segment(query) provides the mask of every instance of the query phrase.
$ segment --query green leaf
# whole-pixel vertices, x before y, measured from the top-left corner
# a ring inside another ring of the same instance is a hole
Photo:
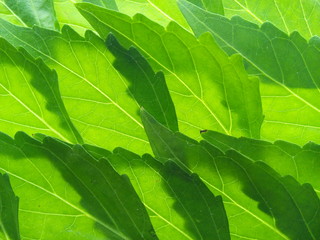
[[[203,138],[219,149],[225,152],[232,149],[240,153],[253,161],[262,161],[266,163],[280,174],[283,176],[290,175],[297,179],[301,184],[306,183],[310,183],[314,188],[319,197],[320,195],[320,178],[319,174],[320,168],[320,151],[319,146],[313,143],[309,143],[302,147],[296,145],[288,142],[281,141],[277,141],[273,143],[246,138],[236,138],[215,132],[209,131],[202,134]]]
[[[111,164],[119,173],[128,175],[136,191],[145,205],[157,234],[161,239],[230,239],[227,216],[226,216],[221,197],[215,197],[196,174],[189,175],[171,161],[167,161],[163,164],[157,161],[149,155],[145,155],[141,157],[126,150],[118,148],[111,154],[102,149],[96,148],[92,146],[85,146],[89,151],[96,156],[107,158]]]
[[[1,156],[0,169],[10,174],[13,188],[16,194],[20,196],[20,208],[19,212],[21,224],[20,230],[22,238],[43,239],[120,239],[157,239],[146,211],[127,178],[116,173],[107,161],[98,161],[90,156],[81,146],[70,146],[51,138],[45,138],[43,144],[20,132],[16,135],[14,140],[2,134],[0,138],[0,152]]]
[[[224,7],[222,1],[223,0],[186,0],[201,8],[208,11],[222,15],[224,15]]]
[[[301,186],[291,177],[282,177],[267,165],[257,162],[253,162],[234,151],[229,151],[226,155],[205,141],[199,143],[181,134],[170,131],[160,124],[150,115],[146,112],[142,111],[142,118],[153,150],[156,157],[162,161],[168,158],[174,159],[178,165],[191,172],[196,172],[214,194],[221,194],[224,202],[229,220],[231,236],[235,239],[251,238],[256,239],[263,235],[265,239],[300,239],[302,236],[308,239],[317,239],[319,232],[320,221],[319,214],[320,201],[316,194],[310,185],[306,184]],[[256,201],[259,201],[259,210],[256,206]],[[290,228],[291,223],[295,226]]]
[[[19,16],[15,15],[15,13],[5,4],[4,0],[0,0],[0,18],[10,22],[17,25],[26,26],[26,24],[21,20]]]
[[[10,183],[9,178],[7,174],[0,174],[0,233],[4,234],[3,239],[14,240],[20,240],[19,226],[18,219],[19,199],[14,193]]]
[[[54,0],[54,6],[56,14],[56,16],[61,27],[65,25],[69,25],[70,26],[80,34],[83,36],[87,30],[93,30],[93,29],[83,16],[81,15],[75,6],[74,1],[68,0]]]
[[[59,24],[56,18],[54,8],[53,0],[4,0],[5,4],[27,25],[31,27],[35,25],[45,28],[56,30],[59,30]]]
[[[128,89],[140,106],[142,106],[160,122],[173,131],[178,131],[178,123],[173,103],[171,98],[162,72],[154,73],[152,69],[148,63],[135,48],[132,47],[128,50],[122,47],[113,35],[109,35],[106,43],[110,52],[116,57],[113,65],[131,84]],[[146,80],[144,82],[140,79]]]
[[[320,238],[320,201],[318,197],[310,184],[300,185],[293,177],[289,176],[282,177],[265,163],[259,162],[252,162],[235,151],[230,151],[225,154],[237,163],[242,168],[246,175],[247,179],[242,180],[243,190],[247,195],[259,202],[258,207],[263,211],[272,216],[275,220],[278,228],[291,239],[298,239],[315,240]]]
[[[54,0],[55,4],[55,8],[57,15],[60,24],[67,24],[74,27],[80,34],[84,34],[84,28],[92,30],[92,28],[84,18],[78,12],[75,7],[75,3],[81,3],[81,2],[94,4],[98,6],[113,10],[118,11],[129,16],[133,16],[138,13],[142,14],[146,16],[161,25],[165,26],[171,21],[175,21],[184,28],[189,31],[191,31],[189,26],[184,17],[180,11],[178,6],[176,0],[134,0],[130,1],[124,0]],[[219,4],[218,6],[214,5],[214,6],[209,5],[210,9],[216,8],[220,9]]]
[[[174,21],[180,25],[187,30],[191,31],[189,26],[184,17],[180,11],[176,0],[135,0],[131,1],[123,0],[115,0],[118,8],[118,11],[131,17],[139,13],[144,15],[155,22],[163,26],[169,25],[169,22]]]
[[[116,0],[83,0],[83,2],[86,2],[90,3],[103,7],[114,10],[118,10],[117,5],[115,1]]]
[[[17,47],[24,47],[33,57],[41,57],[49,67],[55,69],[59,77],[61,94],[71,119],[81,134],[85,142],[110,149],[120,146],[139,153],[150,152],[148,142],[138,113],[140,105],[152,111],[159,120],[174,130],[177,130],[177,125],[174,107],[166,86],[163,75],[159,73],[155,74],[147,63],[134,48],[127,50],[120,47],[115,40],[110,38],[108,45],[111,45],[112,53],[107,48],[104,41],[91,32],[87,32],[86,37],[82,38],[69,27],[65,26],[60,33],[39,28],[29,29],[17,27],[0,20],[0,34]],[[141,84],[145,87],[140,88]],[[118,69],[122,69],[119,73]]]
[[[126,176],[120,176],[112,167],[108,162],[102,159],[98,161],[90,156],[82,147],[77,145],[72,148],[58,141],[47,137],[44,141],[43,147],[49,150],[54,157],[53,161],[55,165],[60,171],[65,179],[82,197],[81,204],[93,215],[102,222],[106,230],[110,231],[109,236],[114,239],[157,239],[145,209],[128,180]]]
[[[53,136],[58,137],[68,142],[76,143],[82,141],[81,137],[73,125],[67,113],[61,98],[57,78],[57,74],[49,69],[41,60],[35,60],[22,49],[18,50],[13,47],[3,39],[0,39],[0,101],[1,105],[0,118],[0,129],[13,136],[17,131],[22,130],[30,134],[39,133],[47,134]]]
[[[261,93],[265,119],[261,129],[261,137],[272,141],[280,139],[296,143],[302,145],[309,141],[318,141],[320,122],[319,81],[318,81],[320,74],[318,63],[320,59],[320,52],[315,46],[314,41],[308,43],[297,33],[288,36],[269,23],[265,23],[260,28],[256,25],[236,17],[230,20],[220,16],[205,11],[185,1],[180,0],[181,8],[197,35],[201,35],[204,32],[210,31],[219,41],[225,47],[232,51],[241,53],[248,63],[247,71],[252,74],[259,75],[261,79]]]
[[[267,21],[272,22],[275,26],[288,34],[292,33],[294,31],[298,31],[304,38],[308,39],[313,36],[320,34],[320,28],[318,22],[320,15],[320,6],[317,1],[308,0],[306,1],[297,0],[285,1],[252,0],[251,0],[223,0],[225,16],[229,18],[233,16],[237,15],[251,22],[258,24],[262,24]]]
[[[93,5],[81,3],[77,5],[80,11],[104,39],[112,31],[123,45],[129,46],[134,44],[149,61],[155,71],[164,71],[169,90],[176,107],[180,130],[189,136],[199,139],[199,130],[206,129],[211,129],[237,136],[243,135],[258,138],[262,117],[257,79],[248,77],[242,65],[242,58],[238,55],[229,58],[217,45],[209,34],[202,35],[199,40],[172,21],[165,29],[141,15],[135,15],[133,19],[120,13],[101,8]]]

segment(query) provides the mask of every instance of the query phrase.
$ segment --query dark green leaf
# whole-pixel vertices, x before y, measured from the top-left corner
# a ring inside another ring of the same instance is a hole
[[[35,25],[45,28],[56,30],[59,30],[59,24],[56,18],[54,9],[53,0],[5,0],[6,5],[27,25],[31,27]]]
[[[152,147],[157,158],[163,160],[166,158],[172,158],[178,165],[191,172],[197,172],[199,176],[207,185],[213,193],[217,193],[222,195],[229,218],[230,228],[231,235],[237,239],[245,237],[255,239],[263,235],[270,239],[310,239],[314,240],[319,238],[320,230],[320,201],[312,187],[308,184],[300,185],[292,176],[282,177],[275,171],[266,164],[258,162],[253,162],[238,153],[234,151],[228,151],[226,155],[205,141],[199,143],[180,134],[171,132],[159,123],[150,115],[142,110],[143,121]],[[256,206],[256,200],[259,204],[259,210]]]
[[[12,187],[20,199],[20,205],[19,214],[21,223],[20,227],[21,237],[29,239],[63,240],[68,239],[72,240],[99,239],[157,239],[145,208],[134,191],[127,177],[118,175],[107,161],[98,161],[91,156],[79,145],[73,146],[51,138],[44,138],[44,144],[35,140],[20,132],[12,139],[2,133],[0,137],[0,172],[7,172],[11,177]]]
[[[232,149],[242,154],[252,161],[262,161],[266,163],[283,176],[290,175],[297,179],[301,184],[306,183],[310,183],[314,188],[318,195],[320,196],[320,175],[318,174],[320,171],[320,146],[316,144],[310,143],[302,147],[296,145],[288,142],[281,141],[277,141],[273,143],[257,140],[245,138],[236,138],[224,135],[216,132],[208,131],[201,136],[216,147],[225,152]]]
[[[239,55],[229,58],[218,46],[209,34],[204,34],[198,39],[174,22],[170,22],[166,29],[139,14],[131,18],[120,13],[89,4],[82,3],[77,5],[80,11],[104,39],[111,32],[116,35],[120,42],[126,46],[135,45],[149,61],[155,71],[163,71],[176,108],[180,130],[189,136],[199,139],[199,131],[203,129],[214,129],[230,135],[240,136],[244,135],[259,138],[262,119],[260,100],[257,79],[248,77],[243,67],[242,59]]]
[[[89,146],[85,146],[94,156],[106,157],[112,165],[119,173],[128,175],[136,190],[148,211],[152,222],[160,239],[222,239],[230,239],[228,227],[228,223],[221,197],[215,197],[196,174],[189,175],[174,163],[170,160],[162,164],[147,154],[142,157],[122,149],[117,149],[111,154],[102,149]]]
[[[180,0],[181,8],[197,36],[205,32],[210,32],[225,49],[240,53],[247,62],[247,71],[251,74],[260,76],[261,80],[260,86],[265,119],[261,129],[261,137],[265,139],[273,141],[278,140],[285,140],[303,145],[310,141],[319,142],[320,126],[320,103],[318,99],[320,98],[320,69],[318,65],[320,61],[320,50],[316,48],[317,37],[309,43],[296,32],[289,36],[282,32],[271,24],[267,22],[260,27],[236,16],[230,20],[222,16],[205,11],[186,1]]]
[[[0,174],[0,237],[2,233],[4,239],[11,240],[20,240],[19,225],[18,217],[19,203],[19,198],[15,195],[13,191],[7,174]]]

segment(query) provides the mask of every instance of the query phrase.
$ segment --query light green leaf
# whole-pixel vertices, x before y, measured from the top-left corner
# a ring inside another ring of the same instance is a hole
[[[72,143],[82,142],[81,137],[71,122],[63,103],[60,95],[56,72],[52,71],[40,60],[35,60],[22,49],[18,51],[3,39],[0,39],[0,129],[13,136],[17,131],[22,130],[30,134],[41,133],[51,135]]]
[[[164,71],[169,89],[176,108],[179,121],[179,127],[182,132],[194,138],[199,138],[199,129],[212,129],[232,135],[239,136],[245,135],[258,138],[262,119],[259,90],[257,79],[248,77],[242,65],[242,58],[238,55],[229,58],[217,45],[209,34],[202,35],[199,40],[172,21],[165,29],[141,15],[136,15],[133,19],[120,13],[105,9],[93,5],[81,3],[77,7],[104,39],[112,31],[123,45],[129,46],[133,44],[146,56],[155,71]]]
[[[265,239],[300,239],[302,235],[308,239],[317,239],[319,232],[320,221],[319,214],[320,201],[311,186],[307,184],[301,186],[291,177],[281,177],[272,169],[265,164],[257,163],[253,162],[234,151],[229,151],[225,156],[222,152],[205,141],[199,142],[193,140],[179,133],[173,133],[160,124],[150,115],[146,112],[142,110],[142,119],[155,155],[159,160],[163,161],[168,158],[172,159],[181,167],[191,172],[196,172],[214,194],[218,194],[222,196],[225,205],[230,227],[232,239],[255,239],[263,237]],[[296,225],[292,228],[288,227],[291,223]],[[259,208],[257,208],[257,200],[259,203]]]
[[[103,7],[114,10],[118,11],[129,16],[133,16],[138,13],[142,14],[146,16],[161,25],[165,26],[171,21],[175,21],[187,30],[192,31],[179,9],[176,0],[55,0],[55,9],[57,13],[57,17],[61,25],[62,24],[66,24],[70,25],[76,29],[79,33],[84,34],[84,28],[92,30],[92,28],[85,19],[80,14],[75,7],[75,3],[79,3],[83,2],[90,3]],[[216,8],[210,5],[210,9]]]
[[[302,147],[298,146],[294,144],[282,141],[277,141],[273,143],[246,138],[236,138],[215,132],[209,131],[201,135],[205,139],[216,147],[225,152],[231,149],[237,151],[253,161],[262,161],[266,163],[280,174],[283,176],[290,175],[297,179],[301,184],[306,183],[310,183],[314,188],[318,195],[320,196],[320,177],[318,173],[320,172],[320,151],[319,146],[313,143],[309,143]]]
[[[184,17],[180,11],[178,6],[176,0],[115,0],[118,8],[118,11],[132,17],[133,16],[139,13],[144,15],[154,21],[163,26],[169,25],[169,22],[174,21],[186,29],[191,31],[189,26]]]
[[[318,1],[312,0],[293,0],[289,1],[277,0],[272,1],[264,0],[223,0],[225,16],[229,18],[236,15],[240,16],[247,20],[258,24],[262,24],[267,21],[272,22],[275,26],[288,34],[292,33],[294,31],[298,31],[304,38],[308,39],[315,35],[320,35],[320,29],[319,23],[320,13],[320,5]]]
[[[57,18],[59,23],[61,27],[65,25],[69,25],[70,26],[80,34],[83,36],[87,30],[94,30],[91,26],[86,20],[79,12],[75,6],[75,2],[81,2],[81,0],[54,0],[54,6]]]
[[[136,191],[145,205],[157,234],[161,240],[180,239],[230,239],[228,227],[228,222],[222,202],[221,197],[215,197],[198,177],[196,174],[190,175],[185,172],[174,163],[170,161],[162,164],[147,154],[142,157],[122,149],[115,149],[113,154],[92,146],[85,146],[91,153],[98,157],[106,157],[112,165],[119,173],[128,175]]]
[[[22,26],[26,26],[26,24],[21,20],[19,16],[15,15],[15,13],[5,4],[4,0],[0,0],[0,18],[10,22],[14,24]]]
[[[31,138],[20,132],[16,136],[14,140],[2,134],[0,138],[0,153],[1,157],[0,168],[2,172],[10,173],[13,189],[20,198],[20,231],[23,239],[46,239],[50,240],[81,239],[158,239],[155,235],[145,208],[134,191],[127,178],[116,173],[107,161],[98,161],[90,156],[82,147],[77,145],[73,147],[51,138],[45,138],[43,144]]]
[[[103,7],[114,10],[118,10],[117,5],[115,1],[116,0],[83,0],[83,2],[86,2],[90,3]]]
[[[27,25],[31,27],[35,25],[45,28],[56,30],[59,30],[59,24],[56,18],[54,9],[53,0],[4,0],[5,3],[11,10],[16,15]]]
[[[261,78],[261,93],[265,119],[261,131],[261,137],[272,141],[280,139],[297,143],[302,145],[309,141],[319,142],[320,126],[320,103],[318,100],[320,96],[319,90],[320,86],[319,79],[320,73],[318,63],[320,60],[320,52],[315,46],[313,42],[308,43],[297,33],[288,36],[269,23],[265,23],[260,28],[256,25],[236,17],[230,20],[212,13],[207,12],[185,1],[181,1],[181,7],[197,35],[200,35],[204,32],[210,31],[219,41],[223,46],[232,51],[241,53],[248,62],[247,71],[252,74],[258,74]]]
[[[161,73],[155,74],[147,63],[135,49],[126,50],[121,48],[114,40],[110,40],[108,44],[113,46],[113,54],[108,50],[104,41],[91,32],[87,33],[84,39],[66,25],[62,30],[62,34],[40,28],[28,29],[17,27],[0,20],[0,34],[17,47],[24,47],[33,57],[41,57],[49,67],[57,71],[59,79],[61,94],[71,119],[81,134],[85,142],[111,149],[120,146],[139,153],[149,152],[149,145],[138,113],[140,105],[148,109],[157,116],[159,120],[174,130],[178,130],[174,107]],[[121,69],[120,74],[117,69]]]
[[[14,193],[11,186],[8,175],[0,173],[0,237],[2,233],[3,239],[12,240],[20,240],[19,225],[18,219],[19,199]]]

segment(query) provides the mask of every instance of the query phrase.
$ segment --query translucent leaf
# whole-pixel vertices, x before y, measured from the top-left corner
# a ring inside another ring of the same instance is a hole
[[[257,79],[248,77],[242,65],[242,58],[238,55],[229,58],[217,45],[209,34],[204,34],[198,39],[172,21],[165,29],[141,15],[135,15],[133,19],[123,14],[88,4],[83,3],[77,5],[81,12],[104,39],[111,32],[116,35],[120,42],[127,46],[134,44],[149,61],[155,71],[163,71],[176,108],[180,130],[190,136],[199,139],[199,131],[203,129],[212,129],[232,135],[259,137],[260,125],[262,121],[262,117]]]
[[[223,0],[225,16],[229,18],[236,15],[240,16],[247,20],[258,24],[262,24],[267,21],[273,23],[276,27],[289,34],[297,30],[302,36],[308,39],[315,35],[319,35],[320,31],[319,23],[318,23],[320,15],[320,6],[317,1],[309,0],[291,0],[290,2],[286,1],[250,0]]]
[[[70,146],[51,138],[45,138],[44,143],[40,143],[20,132],[12,139],[2,133],[0,137],[0,155],[2,160],[0,164],[0,171],[9,173],[11,177],[12,187],[20,199],[19,215],[21,224],[20,229],[22,238],[41,239],[89,239],[157,239],[146,211],[126,176],[121,176],[105,161],[98,161],[87,153],[80,145]]]
[[[20,240],[19,226],[18,217],[19,203],[19,199],[14,193],[11,186],[8,175],[4,173],[4,175],[0,174],[0,236],[3,235],[1,238],[11,240]]]
[[[138,193],[148,212],[156,232],[160,239],[208,239],[212,238],[217,239],[230,239],[227,216],[226,216],[221,197],[215,197],[195,173],[191,175],[185,172],[173,162],[169,160],[162,164],[149,155],[145,155],[141,157],[126,150],[118,148],[112,153],[106,151],[92,146],[86,146],[87,149],[98,158],[105,157],[119,173],[128,175],[137,193]]]
[[[24,47],[32,56],[42,58],[49,67],[55,69],[58,75],[61,94],[71,119],[81,134],[85,142],[110,149],[117,147],[123,147],[138,153],[150,152],[147,140],[138,112],[140,105],[151,111],[162,122],[174,130],[178,130],[174,107],[166,86],[163,74],[154,72],[143,57],[133,48],[127,50],[121,47],[113,37],[109,37],[107,43],[110,49],[108,50],[104,41],[91,32],[87,32],[86,37],[82,37],[69,27],[65,26],[60,33],[40,28],[28,29],[15,26],[0,20],[0,34],[17,47]]]
[[[262,236],[266,239],[299,239],[303,237],[305,239],[318,239],[320,232],[320,201],[310,184],[301,185],[291,176],[282,177],[275,171],[264,163],[258,162],[253,162],[236,152],[231,150],[225,154],[205,141],[199,142],[193,140],[181,134],[170,131],[160,124],[150,115],[146,112],[142,110],[142,118],[151,144],[155,155],[158,159],[162,161],[167,158],[174,159],[178,165],[190,172],[196,172],[211,190],[215,194],[221,194],[224,202],[229,220],[231,235],[233,239],[238,239],[249,238],[256,239]]]
[[[27,25],[31,27],[35,25],[45,28],[59,30],[59,24],[56,18],[54,9],[53,0],[4,0],[4,3],[12,10],[12,14],[16,15],[20,19]]]
[[[232,149],[242,154],[252,161],[262,161],[266,163],[283,176],[290,175],[295,177],[301,184],[306,183],[310,183],[314,188],[318,195],[320,196],[320,178],[319,174],[320,168],[320,152],[319,145],[313,143],[309,143],[302,147],[288,142],[281,141],[277,141],[273,143],[246,138],[236,138],[218,133],[216,132],[208,131],[201,135],[209,142],[224,152]]]
[[[18,50],[13,47],[3,39],[0,39],[0,103],[0,129],[13,136],[17,131],[22,130],[30,134],[41,133],[57,137],[66,141],[74,143],[82,142],[81,137],[71,122],[60,95],[56,72],[51,70],[40,60],[35,60],[22,49]]]
[[[233,18],[230,20],[224,17],[204,11],[196,6],[181,0],[181,8],[197,35],[210,31],[219,41],[221,45],[232,52],[239,52],[246,59],[248,64],[247,71],[252,74],[259,75],[261,79],[261,93],[265,119],[261,131],[261,137],[265,139],[273,141],[279,139],[297,143],[302,145],[309,141],[319,142],[320,119],[319,84],[320,69],[318,63],[320,60],[320,52],[316,44],[318,37],[313,38],[309,43],[296,32],[289,36],[279,30],[269,23],[266,23],[259,27],[238,17]]]

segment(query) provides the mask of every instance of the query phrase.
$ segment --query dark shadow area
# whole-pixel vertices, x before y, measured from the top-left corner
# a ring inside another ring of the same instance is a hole
[[[130,174],[136,184],[140,184],[140,195],[144,195],[144,199],[147,199],[145,204],[153,207],[149,201],[148,195],[158,193],[157,200],[150,200],[158,202],[154,206],[165,207],[167,199],[173,199],[173,208],[176,212],[172,217],[172,225],[175,225],[176,214],[180,215],[184,220],[184,226],[187,231],[185,233],[193,239],[214,239],[229,240],[230,236],[228,222],[221,196],[215,197],[200,179],[197,175],[187,173],[170,159],[162,163],[158,161],[148,154],[146,154],[141,157],[133,153],[121,148],[117,148],[108,158],[111,164],[118,172]],[[154,209],[156,212],[160,212],[159,221],[162,217],[170,221],[165,211]],[[146,176],[142,177],[133,177],[143,172]],[[144,180],[150,177],[152,181],[145,183]],[[171,207],[171,200],[167,207],[169,212]],[[151,192],[150,186],[154,186],[155,191]],[[179,228],[179,219],[176,226]]]
[[[8,77],[8,73],[2,75],[1,80],[6,89],[5,91],[10,91],[13,95],[17,94],[15,97],[25,105],[36,113],[46,121],[45,113],[41,116],[43,110],[42,107],[55,114],[59,121],[59,125],[64,131],[62,134],[71,141],[82,143],[82,138],[71,121],[68,115],[60,94],[57,73],[48,68],[41,59],[34,59],[23,49],[16,50],[16,49],[3,39],[0,39],[0,57],[1,61],[0,64],[6,66],[6,65],[16,67],[16,72],[20,73],[15,77],[21,77],[18,79],[12,76]],[[46,100],[45,105],[41,102],[37,95],[39,92]],[[20,71],[26,71],[26,76],[22,76],[23,73],[19,72]],[[37,109],[32,109],[32,104],[36,106]],[[17,91],[16,87],[22,88]],[[28,96],[24,93],[27,93],[30,92]],[[22,123],[23,124],[28,125],[28,123]],[[26,111],[30,111],[27,108]],[[16,129],[16,131],[21,129]]]
[[[121,46],[113,34],[109,34],[106,41],[106,45],[115,58],[113,65],[115,69],[119,71],[122,76],[130,83],[128,90],[128,94],[137,101],[139,105],[145,109],[159,121],[173,131],[178,131],[178,124],[175,109],[165,81],[164,74],[161,72],[155,73],[144,57],[133,47],[129,48],[128,50]]]
[[[260,161],[253,162],[237,152],[232,150],[228,150],[224,162],[227,166],[229,174],[231,174],[241,182],[243,192],[249,197],[258,202],[258,208],[275,219],[276,226],[279,230],[290,238],[296,240],[300,239],[311,240],[320,238],[320,201],[314,190],[310,184],[306,184],[300,185],[292,176],[282,176],[266,164]]]
[[[10,165],[19,165],[19,160],[32,161],[35,168],[44,171],[43,173],[46,179],[51,179],[50,174],[53,170],[47,169],[43,170],[43,164],[47,165],[51,162],[54,167],[59,171],[67,183],[74,188],[81,197],[80,203],[93,218],[96,222],[97,228],[109,239],[122,239],[127,238],[139,240],[142,239],[157,239],[145,208],[133,188],[127,176],[120,176],[107,161],[98,160],[89,154],[82,146],[78,145],[71,146],[53,138],[45,138],[43,144],[19,131],[16,135],[14,140],[4,134],[0,136],[0,156],[9,156],[11,161]],[[101,156],[101,154],[109,154],[109,151],[101,151],[95,147],[86,146],[87,148],[96,152],[97,156]],[[28,166],[24,166],[26,171],[23,177],[29,178]],[[63,198],[60,189],[58,193],[52,192]],[[76,206],[78,202],[70,203]],[[58,190],[59,186],[52,186]],[[53,203],[49,203],[46,209]],[[41,206],[39,205],[39,211],[41,211]],[[20,164],[19,168],[24,168]],[[50,187],[47,191],[51,192]]]
[[[229,240],[230,238],[228,219],[226,214],[221,196],[214,196],[204,183],[202,182],[197,174],[192,174],[190,175],[181,169],[178,165],[171,161],[167,161],[162,169],[161,174],[164,180],[163,182],[170,196],[175,199],[175,203],[173,207],[185,220],[185,225],[188,230],[192,232],[196,239],[214,239]]]

